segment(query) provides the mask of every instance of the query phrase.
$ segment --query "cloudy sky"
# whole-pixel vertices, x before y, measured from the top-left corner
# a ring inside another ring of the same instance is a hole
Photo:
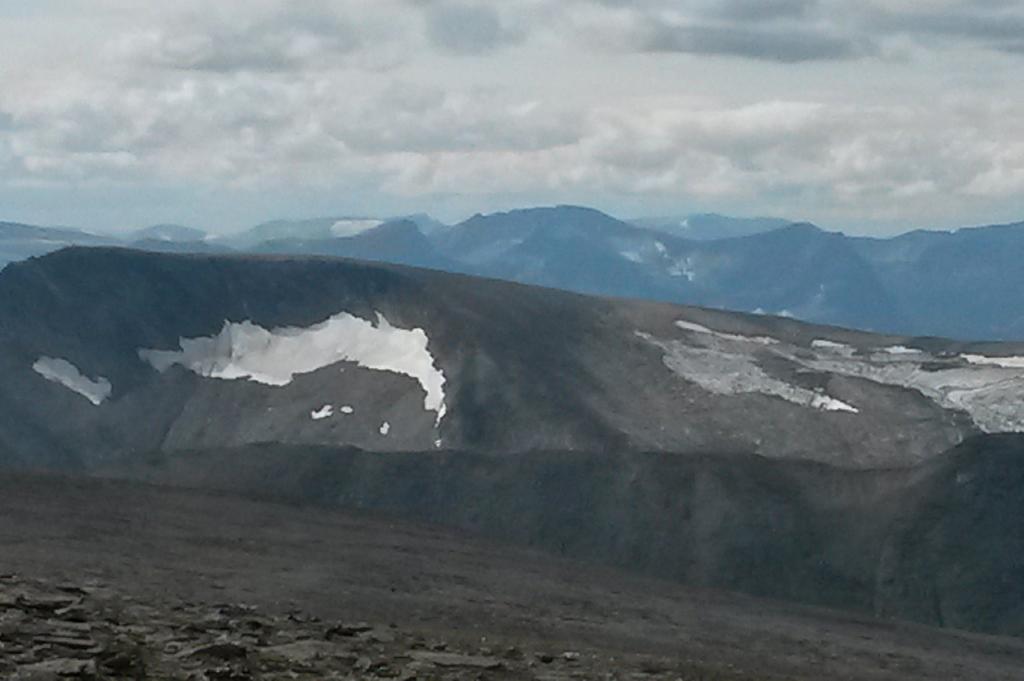
[[[1024,220],[1024,7],[1015,0],[181,0],[169,3],[116,0],[0,0],[0,219],[118,229],[172,220],[224,233],[272,217],[397,214],[424,210],[447,220],[524,205],[563,203],[590,204],[623,217],[708,211],[805,219],[850,232],[883,234],[913,228]]]

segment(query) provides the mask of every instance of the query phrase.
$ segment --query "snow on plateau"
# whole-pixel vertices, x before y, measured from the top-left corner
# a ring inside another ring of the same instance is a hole
[[[94,380],[87,377],[72,363],[64,359],[48,357],[40,357],[32,366],[33,370],[47,380],[57,383],[89,400],[92,404],[99,406],[110,396],[112,389],[111,383],[105,378],[99,376]]]
[[[799,370],[854,378],[917,391],[943,408],[963,411],[985,432],[1024,432],[1024,356],[989,356],[976,354],[936,355],[917,349],[896,345],[878,349],[868,355],[856,355],[856,348],[828,339],[812,339],[810,355],[802,348],[775,340],[720,332],[692,322],[678,320],[675,326],[691,334],[686,340],[658,339],[640,331],[636,333],[664,350],[663,361],[673,372],[713,393],[722,394],[762,393],[820,410],[857,413],[857,407],[830,396],[795,385],[769,373],[758,362],[765,353],[791,364]]]
[[[1024,357],[1019,356],[995,357],[973,354],[966,354],[962,356],[968,363],[976,365],[984,365],[1012,369],[1024,369]]]
[[[832,397],[785,381],[769,374],[756,363],[754,356],[738,344],[750,346],[762,344],[742,336],[709,332],[713,340],[726,340],[726,343],[712,342],[706,347],[699,347],[677,340],[660,340],[638,330],[637,335],[662,349],[664,363],[673,372],[710,392],[721,395],[762,394],[777,397],[798,405],[825,411],[859,413],[857,408]],[[700,325],[685,323],[690,330]]]
[[[400,373],[418,381],[425,393],[424,409],[436,412],[436,423],[440,423],[446,412],[444,386],[446,378],[429,351],[427,334],[420,328],[408,330],[394,327],[378,312],[376,324],[342,311],[320,323],[307,327],[285,327],[268,330],[250,321],[226,322],[218,334],[212,337],[180,338],[177,350],[139,349],[139,357],[161,373],[178,364],[200,376],[222,380],[244,379],[272,386],[283,386],[291,383],[296,375],[305,374],[342,361],[354,362],[367,369]]]
[[[765,336],[747,336],[716,331],[702,325],[691,322],[681,320],[674,323],[679,328],[691,332],[711,335],[726,340],[745,342],[749,342],[764,345],[774,345],[779,342],[777,339]]]

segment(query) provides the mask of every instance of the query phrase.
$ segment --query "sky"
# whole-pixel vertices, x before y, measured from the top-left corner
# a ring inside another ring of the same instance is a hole
[[[919,227],[944,228],[1024,220],[1024,4],[1013,0],[243,0],[144,2],[119,0],[0,0],[0,219],[117,231],[173,221],[224,234],[268,219],[322,216],[389,216],[424,211],[451,222],[481,212],[559,203],[590,205],[624,218],[705,212],[779,216],[854,233],[885,235]]]

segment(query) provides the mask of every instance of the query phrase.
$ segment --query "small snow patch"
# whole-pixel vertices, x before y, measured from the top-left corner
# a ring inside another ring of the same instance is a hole
[[[859,413],[859,409],[837,399],[824,395],[819,395],[812,399],[811,407],[826,411],[838,411],[852,413],[856,414]]]
[[[692,332],[708,334],[712,334],[716,333],[709,328],[699,324],[683,320],[675,321],[675,324],[678,328]]]
[[[833,341],[826,339],[815,339],[810,343],[813,349],[819,350],[847,357],[852,357],[857,350],[853,347],[846,344]]]
[[[386,421],[381,424],[379,431],[380,435],[385,436],[389,434],[391,427],[389,422]]]
[[[622,257],[631,262],[638,263],[642,263],[643,259],[640,254],[634,251],[623,251],[619,253]]]
[[[748,336],[723,332],[715,331],[699,324],[682,320],[674,322],[676,326],[684,330],[696,333],[711,335],[718,338],[731,341],[753,343],[764,345],[773,345],[778,343],[778,340],[770,337],[762,336]]]
[[[674,261],[668,270],[668,275],[675,277],[684,277],[690,282],[695,281],[697,274],[695,270],[692,258],[688,257]]]
[[[350,415],[354,413],[354,408],[348,405],[343,405],[345,406],[340,407],[340,412],[346,415]]]
[[[921,350],[900,345],[896,345],[883,348],[883,352],[892,355],[911,355],[922,354]]]
[[[334,237],[347,237],[354,236],[384,224],[380,220],[366,219],[343,219],[335,222],[331,227],[331,232]]]
[[[105,377],[98,377],[94,380],[84,376],[75,365],[64,359],[48,357],[40,357],[32,366],[33,370],[47,380],[57,383],[89,400],[92,404],[99,406],[108,398],[112,390],[111,384]]]
[[[329,418],[334,414],[334,408],[330,405],[325,405],[318,410],[312,411],[310,415],[313,420],[317,421]]]
[[[1009,369],[1024,369],[1024,357],[1020,356],[992,357],[974,354],[966,354],[961,356],[970,364],[992,366]]]

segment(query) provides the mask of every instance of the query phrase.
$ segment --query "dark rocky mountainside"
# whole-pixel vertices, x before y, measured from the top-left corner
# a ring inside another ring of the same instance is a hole
[[[3,466],[97,473],[389,512],[667,578],[950,626],[1022,635],[1021,586],[1021,441],[998,433],[1024,431],[1024,362],[1020,346],[878,336],[778,318],[581,295],[427,270],[326,258],[156,254],[114,249],[71,249],[7,267],[0,275],[0,457]]]
[[[0,276],[0,362],[6,380],[0,388],[0,438],[15,463],[82,467],[122,453],[232,446],[264,442],[356,446],[368,450],[470,449],[498,454],[536,450],[737,451],[856,467],[903,466],[937,455],[974,433],[1019,429],[1024,423],[1024,372],[1012,359],[1013,346],[976,346],[870,335],[807,325],[783,319],[599,298],[421,270],[327,259],[227,257],[74,249],[8,267]]]
[[[464,452],[387,454],[336,449],[269,446],[156,455],[112,467],[110,473],[189,487],[218,489],[285,501],[370,509],[448,526],[561,554],[691,584],[732,589],[768,597],[847,608],[940,626],[1024,635],[1024,440],[1024,436],[988,436],[970,441],[921,467],[905,470],[849,471],[819,464],[768,460],[748,455],[538,452],[512,457],[496,457]]]

